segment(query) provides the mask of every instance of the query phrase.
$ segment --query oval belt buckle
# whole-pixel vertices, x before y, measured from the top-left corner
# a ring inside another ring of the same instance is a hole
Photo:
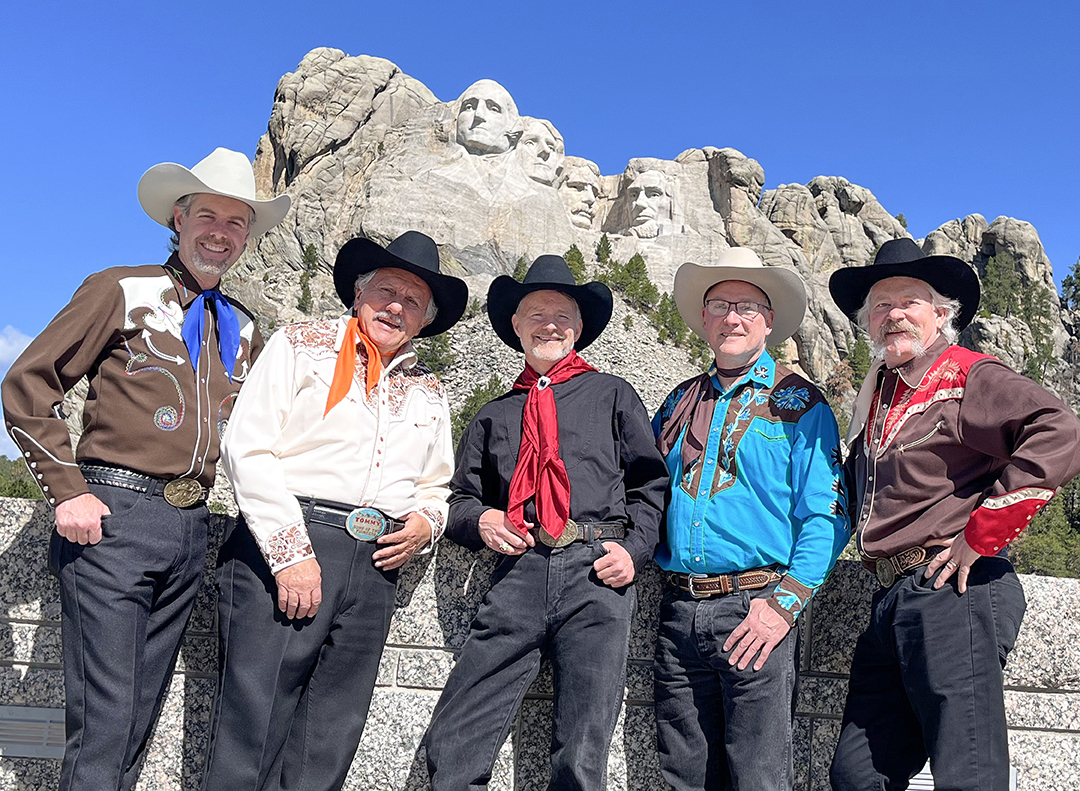
[[[875,566],[875,572],[880,585],[885,588],[890,588],[896,579],[896,572],[890,558],[884,558],[876,561]]]
[[[541,543],[553,548],[559,548],[567,546],[578,538],[580,533],[578,524],[573,519],[568,519],[563,531],[558,538],[554,537],[541,527],[537,530]]]
[[[357,540],[368,542],[374,541],[385,533],[388,524],[385,516],[378,510],[368,507],[361,507],[353,510],[347,517],[345,526],[348,533]]]
[[[182,508],[190,507],[201,500],[203,493],[203,487],[197,480],[181,478],[168,481],[164,486],[163,495],[166,502],[175,507]]]

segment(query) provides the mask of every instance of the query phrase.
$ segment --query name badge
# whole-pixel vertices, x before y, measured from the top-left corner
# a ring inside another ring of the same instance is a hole
[[[346,531],[357,540],[368,542],[374,541],[386,532],[388,525],[388,520],[381,512],[373,508],[361,507],[351,511],[346,520]]]

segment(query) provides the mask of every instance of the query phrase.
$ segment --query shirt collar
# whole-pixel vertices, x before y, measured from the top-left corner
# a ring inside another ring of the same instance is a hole
[[[388,373],[395,368],[410,369],[419,361],[411,340],[400,348],[391,361],[384,366],[384,372]],[[352,317],[352,313],[346,313],[338,318],[334,346],[335,353],[340,351],[345,334],[348,322]]]
[[[187,307],[203,290],[198,282],[181,260],[177,252],[173,252],[167,261],[162,266],[174,281],[177,291],[181,298],[182,306]]]
[[[917,387],[929,369],[951,345],[944,335],[940,334],[935,341],[922,356],[914,358],[894,368],[889,370],[898,374],[909,387]]]
[[[714,386],[720,393],[732,393],[749,381],[753,381],[762,385],[767,388],[771,388],[775,382],[776,365],[773,359],[765,349],[753,364],[749,372],[725,391],[721,384],[717,373],[715,359],[708,372]]]

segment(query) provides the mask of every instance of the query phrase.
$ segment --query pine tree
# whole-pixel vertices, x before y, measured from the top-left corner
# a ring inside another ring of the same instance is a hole
[[[594,251],[597,261],[603,265],[607,265],[612,256],[612,247],[609,239],[605,232],[595,246]]]
[[[903,213],[899,213],[896,217],[896,219],[899,223],[905,230],[909,227],[905,216]]]
[[[857,389],[866,377],[871,363],[868,343],[865,335],[861,332],[856,332],[856,336],[847,362],[851,370],[851,383]]]
[[[413,344],[420,360],[434,373],[441,374],[450,368],[456,361],[456,357],[451,346],[448,333],[443,333],[430,337],[418,339]]]
[[[659,299],[659,292],[650,279],[644,258],[636,252],[623,268],[626,294],[634,307],[643,312],[649,311],[655,306]]]
[[[983,316],[996,315],[1006,317],[1019,314],[1020,305],[1019,298],[1021,284],[1014,257],[1007,253],[1000,253],[988,260],[983,274],[982,287],[981,312]]]
[[[302,263],[303,269],[308,272],[315,272],[319,264],[319,258],[317,250],[314,244],[310,243],[306,246],[303,254]]]
[[[1062,281],[1062,297],[1067,308],[1074,309],[1080,307],[1080,257],[1071,267],[1069,274],[1064,277]]]
[[[466,397],[459,408],[451,414],[451,423],[453,443],[456,447],[464,431],[482,406],[505,392],[505,389],[497,374],[492,374],[487,382],[475,386]]]
[[[522,282],[529,269],[529,264],[524,256],[519,256],[512,274],[512,277],[519,282]]]
[[[297,301],[297,307],[303,314],[310,314],[313,306],[313,299],[310,287],[311,274],[306,270],[301,273],[300,280],[300,294]]]
[[[586,281],[586,265],[584,257],[581,251],[575,244],[570,247],[563,256],[578,285]]]
[[[1020,316],[1029,328],[1032,336],[1032,348],[1025,349],[1026,359],[1023,374],[1042,385],[1048,371],[1055,361],[1051,319],[1052,308],[1051,293],[1046,287],[1035,286],[1020,293]]]

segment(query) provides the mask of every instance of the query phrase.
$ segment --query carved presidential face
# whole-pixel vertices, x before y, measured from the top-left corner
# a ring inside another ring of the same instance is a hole
[[[660,235],[670,223],[673,213],[670,180],[661,172],[654,170],[648,170],[639,174],[627,189],[627,196],[630,203],[630,220],[631,232],[635,235],[648,238]]]
[[[599,176],[586,166],[579,166],[570,170],[565,181],[560,188],[560,194],[570,214],[572,224],[577,227],[587,229],[591,228],[595,213],[596,204],[599,194]]]
[[[511,147],[512,135],[518,131],[519,119],[516,107],[508,92],[499,84],[491,80],[480,80],[468,88],[459,99],[458,108],[456,141],[472,154],[489,154],[506,152]]]
[[[559,174],[565,159],[565,150],[562,138],[550,123],[539,119],[531,119],[525,128],[516,148],[522,167],[530,179],[546,185],[552,185]]]

